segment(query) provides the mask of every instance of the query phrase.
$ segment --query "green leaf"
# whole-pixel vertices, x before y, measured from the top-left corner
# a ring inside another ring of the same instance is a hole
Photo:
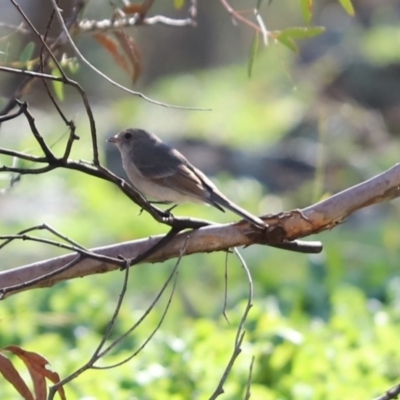
[[[351,0],[339,0],[339,2],[346,11],[350,16],[354,16],[355,15],[355,11],[352,3]]]
[[[69,70],[72,74],[76,74],[79,69],[80,65],[77,59],[76,58],[73,58],[69,59],[67,66]]]
[[[290,37],[290,38],[299,40],[300,39],[311,38],[319,35],[325,32],[325,28],[321,26],[317,26],[315,27],[305,27],[307,28],[301,27],[294,27],[286,29],[280,32],[279,36]]]
[[[299,52],[298,48],[295,42],[290,37],[282,35],[278,35],[276,38],[276,39],[291,50],[297,53]]]
[[[297,46],[294,40],[298,40],[302,39],[309,38],[319,35],[325,32],[325,27],[312,27],[308,28],[300,27],[292,27],[279,32],[273,32],[275,38],[280,42],[291,50],[295,52],[299,51]]]
[[[259,48],[259,35],[256,33],[254,36],[251,47],[250,52],[250,57],[248,65],[248,77],[251,78],[252,74],[253,67],[254,63],[258,48]]]
[[[300,0],[300,5],[301,11],[304,21],[308,24],[309,24],[312,18],[313,12],[313,0]]]
[[[59,101],[63,101],[64,99],[64,86],[63,82],[53,80],[52,83],[53,89],[57,98]],[[51,75],[57,77],[61,77],[60,70],[59,72],[58,68],[53,68],[51,72]]]
[[[185,0],[174,0],[174,5],[175,9],[179,9],[178,10],[182,8],[184,6],[185,2]]]
[[[18,60],[24,63],[28,63],[31,59],[35,48],[35,46],[34,42],[29,42],[22,51]]]

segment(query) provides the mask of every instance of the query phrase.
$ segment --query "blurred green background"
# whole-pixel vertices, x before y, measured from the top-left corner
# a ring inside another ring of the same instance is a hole
[[[126,126],[148,128],[183,151],[193,163],[208,173],[226,195],[256,215],[302,207],[375,175],[398,162],[400,123],[399,4],[396,0],[354,1],[355,17],[349,16],[337,1],[316,1],[311,25],[326,27],[324,35],[298,42],[298,54],[271,40],[267,47],[261,46],[255,57],[251,78],[247,75],[254,32],[240,23],[235,25],[220,2],[200,2],[197,28],[146,27],[129,29],[142,53],[143,71],[134,89],[162,102],[212,111],[192,111],[156,106],[118,90],[83,65],[74,76],[87,92],[94,112],[103,162],[120,173],[120,160],[104,140]],[[224,387],[223,399],[240,399],[244,396],[251,358],[255,356],[251,390],[253,399],[368,399],[381,394],[399,381],[400,357],[397,340],[400,325],[398,201],[360,211],[340,226],[310,239],[321,240],[325,247],[321,255],[302,255],[259,246],[241,250],[254,280],[254,304],[247,322],[243,349]],[[192,255],[182,259],[174,298],[161,328],[138,356],[117,369],[86,372],[66,387],[68,399],[207,399],[213,393],[233,350],[234,337],[249,294],[246,275],[232,253],[228,256],[227,322],[223,316],[226,253]],[[5,235],[45,222],[82,245],[91,248],[166,232],[166,228],[151,219],[112,185],[76,172],[57,170],[45,175],[25,176],[9,190],[10,175],[3,174],[0,201],[0,234]],[[81,366],[93,353],[116,305],[123,278],[121,271],[67,282],[48,289],[30,291],[10,297],[0,304],[0,347],[15,344],[44,355],[62,378]],[[131,268],[128,292],[112,335],[115,339],[139,319],[156,296],[176,261]],[[40,132],[60,155],[68,134],[38,81],[26,97]],[[65,88],[65,100],[60,104],[68,117],[75,121],[80,139],[73,149],[72,158],[91,160],[89,125],[82,102],[72,88]],[[2,249],[2,271],[62,254],[58,248],[18,241]],[[298,1],[265,1],[260,10],[269,31],[305,25]],[[116,363],[139,348],[157,324],[168,301],[169,290],[139,328],[100,364]],[[2,147],[37,154],[41,152],[22,116],[1,126]],[[79,48],[91,62],[122,84],[132,87],[128,78],[89,34],[76,38]],[[1,26],[0,63],[6,64],[16,60],[32,37],[15,34]],[[238,219],[233,215],[199,205],[181,205],[175,213],[226,223]],[[39,29],[46,26],[47,1],[21,1],[21,5]],[[0,72],[1,107],[15,90],[21,78]],[[156,2],[150,13],[184,18],[187,4],[178,10],[172,1]],[[84,17],[106,19],[112,14],[108,1],[90,1]],[[21,19],[12,4],[3,0],[0,22],[18,24]],[[12,387],[0,378],[1,399],[17,399]],[[256,2],[230,1],[234,9],[250,9]],[[16,160],[1,156],[0,162],[9,166]],[[71,2],[59,1],[67,16]]]

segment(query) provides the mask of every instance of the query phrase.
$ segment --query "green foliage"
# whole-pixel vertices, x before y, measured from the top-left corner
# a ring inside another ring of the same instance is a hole
[[[29,60],[30,62],[35,48],[35,46],[34,42],[29,42],[22,51],[20,57],[19,56],[19,61],[20,61],[28,66],[28,69],[30,69],[29,66]]]
[[[64,83],[60,81],[54,80],[52,80],[53,89],[57,98],[59,101],[63,101],[64,99]],[[58,78],[62,76],[58,68],[56,67],[54,67],[51,72],[51,75]]]
[[[296,45],[295,40],[310,38],[317,36],[325,32],[325,27],[311,27],[307,28],[301,27],[292,27],[284,30],[280,32],[277,32],[277,40],[283,44],[291,50],[295,52],[299,52],[298,46]]]
[[[185,5],[185,0],[174,0],[174,6],[176,9],[180,9],[184,7],[183,6]]]
[[[310,23],[312,18],[313,12],[313,0],[300,0],[300,5],[302,16],[305,22],[308,24]]]
[[[398,278],[388,279],[384,295],[387,300],[368,299],[364,291],[352,284],[340,283],[325,295],[325,316],[305,312],[305,303],[312,295],[306,291],[291,302],[286,313],[282,301],[285,286],[277,288],[276,295],[260,296],[258,290],[246,327],[246,337],[242,351],[225,386],[227,400],[243,398],[249,371],[250,357],[255,356],[252,380],[252,392],[255,399],[275,398],[334,399],[339,397],[358,398],[372,398],[396,382],[399,373],[400,357],[397,350],[397,339],[400,320],[398,311],[399,297],[397,293]],[[229,323],[220,315],[213,318],[194,318],[182,313],[159,331],[141,354],[128,363],[116,369],[104,371],[89,371],[67,388],[68,399],[76,399],[88,393],[99,399],[107,399],[111,392],[120,399],[130,398],[157,399],[170,398],[183,399],[192,398],[207,399],[219,380],[232,351],[236,329],[245,305],[245,299],[227,310]],[[10,299],[3,305],[1,312],[2,323],[14,327],[0,332],[0,345],[15,343],[42,353],[51,361],[52,367],[64,375],[71,372],[87,359],[100,339],[116,301],[116,295],[105,299],[102,286],[107,280],[94,277],[88,289],[88,279],[60,285],[55,289],[37,291],[34,305],[28,292]],[[141,345],[160,316],[162,309],[157,307],[152,313],[144,329],[139,329],[111,355],[104,358],[100,364],[107,365],[127,357]],[[130,291],[112,337],[116,337],[139,318],[145,307],[143,300]],[[11,392],[2,383],[3,396],[11,396]],[[207,296],[212,295],[213,289],[203,288]],[[172,302],[181,303],[178,293]],[[182,289],[188,291],[186,286],[195,284],[186,282]],[[191,299],[200,304],[202,299]],[[181,267],[188,267],[186,260]]]
[[[355,11],[351,0],[339,0],[339,2],[346,11],[350,16],[354,16],[355,15]]]
[[[257,34],[255,34],[253,40],[250,51],[250,56],[248,66],[248,75],[251,79],[253,67],[255,59],[257,52],[259,49],[259,35]]]

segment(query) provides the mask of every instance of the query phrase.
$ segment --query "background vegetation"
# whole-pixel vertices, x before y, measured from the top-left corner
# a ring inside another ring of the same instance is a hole
[[[183,138],[203,141],[230,150],[244,167],[254,160],[259,175],[268,174],[264,166],[273,165],[270,181],[261,183],[253,175],[216,162],[215,180],[224,193],[254,213],[260,214],[301,207],[381,172],[398,161],[399,105],[399,6],[396,1],[354,2],[356,16],[350,17],[338,2],[318,1],[311,24],[326,26],[326,34],[303,41],[298,55],[274,41],[258,50],[250,79],[248,69],[253,32],[244,25],[235,26],[219,3],[199,2],[198,28],[138,28],[133,31],[143,56],[143,72],[135,88],[158,100],[178,105],[212,109],[212,111],[190,111],[159,107],[120,92],[82,66],[76,76],[88,92],[101,135],[104,139],[125,126],[141,126],[183,147]],[[325,246],[322,255],[301,255],[259,246],[242,250],[255,282],[255,296],[242,351],[225,386],[224,399],[239,399],[244,397],[252,356],[254,360],[251,391],[253,399],[368,399],[381,394],[400,380],[400,354],[397,341],[400,324],[398,201],[362,211],[332,231],[318,236]],[[179,268],[178,286],[169,312],[160,330],[138,356],[120,368],[87,372],[66,387],[68,399],[206,399],[214,391],[233,348],[234,336],[247,299],[247,281],[241,266],[232,256],[228,256],[228,321],[223,317],[225,253],[185,256]],[[158,234],[166,228],[153,221],[110,184],[71,171],[57,171],[45,176],[27,176],[0,197],[0,235],[15,232],[28,226],[46,222],[88,248]],[[44,355],[61,376],[69,374],[91,356],[113,311],[122,282],[121,272],[62,283],[52,288],[16,294],[0,304],[0,347],[15,344]],[[143,314],[176,262],[172,261],[162,264],[137,266],[132,269],[128,293],[116,325],[115,337]],[[265,2],[261,10],[269,31],[305,25],[298,2],[286,1]],[[40,129],[56,146],[65,129],[54,115],[40,87],[36,87],[27,97]],[[35,244],[16,243],[3,252],[1,269],[12,268],[60,254],[59,250]],[[158,322],[167,298],[151,312],[146,322],[102,362],[106,365],[114,363],[138,349]],[[83,37],[77,42],[86,56],[108,74],[129,86],[128,79],[91,37]],[[86,159],[90,148],[87,124],[82,106],[67,89],[64,103],[77,125],[81,140],[72,157]],[[34,154],[40,150],[20,119],[2,125],[3,143]],[[197,205],[180,205],[176,212],[221,222],[235,220],[233,215]],[[26,42],[2,38],[0,58],[17,58]],[[89,18],[107,18],[110,12],[108,2],[90,2],[85,15]],[[171,2],[157,3],[153,13],[181,13]],[[3,102],[18,82],[2,74]],[[0,380],[1,399],[16,398],[12,388]],[[4,18],[18,18],[14,8],[6,5]],[[104,161],[118,164],[104,144]],[[206,153],[202,153],[197,165],[210,163]],[[249,6],[241,2],[231,3],[238,9]],[[187,149],[195,156],[196,143]],[[279,156],[280,163],[266,164]],[[39,18],[32,9],[32,18]]]

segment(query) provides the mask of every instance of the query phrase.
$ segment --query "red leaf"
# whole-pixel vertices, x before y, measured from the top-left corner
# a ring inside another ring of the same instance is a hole
[[[10,360],[7,359],[4,355],[0,353],[0,372],[6,380],[10,382],[22,397],[26,400],[34,400],[33,396],[30,391],[28,387],[23,380],[13,365]]]
[[[60,382],[59,374],[45,367],[49,365],[49,363],[44,357],[37,353],[24,350],[18,346],[8,346],[3,349],[9,351],[19,357],[25,364],[31,376],[34,386],[36,398],[37,400],[46,399],[47,389],[45,378],[49,379],[52,383],[56,383]],[[64,391],[62,387],[57,390],[62,400],[66,399]]]
[[[120,49],[117,42],[109,37],[101,33],[95,33],[94,37],[112,56],[116,62],[120,67],[121,68],[130,74],[129,68],[127,63],[126,60],[123,55],[120,54]]]
[[[131,64],[132,70],[131,79],[134,84],[140,75],[142,68],[141,58],[139,49],[134,39],[126,34],[123,30],[119,31],[115,31],[114,34],[119,42],[120,45]]]

